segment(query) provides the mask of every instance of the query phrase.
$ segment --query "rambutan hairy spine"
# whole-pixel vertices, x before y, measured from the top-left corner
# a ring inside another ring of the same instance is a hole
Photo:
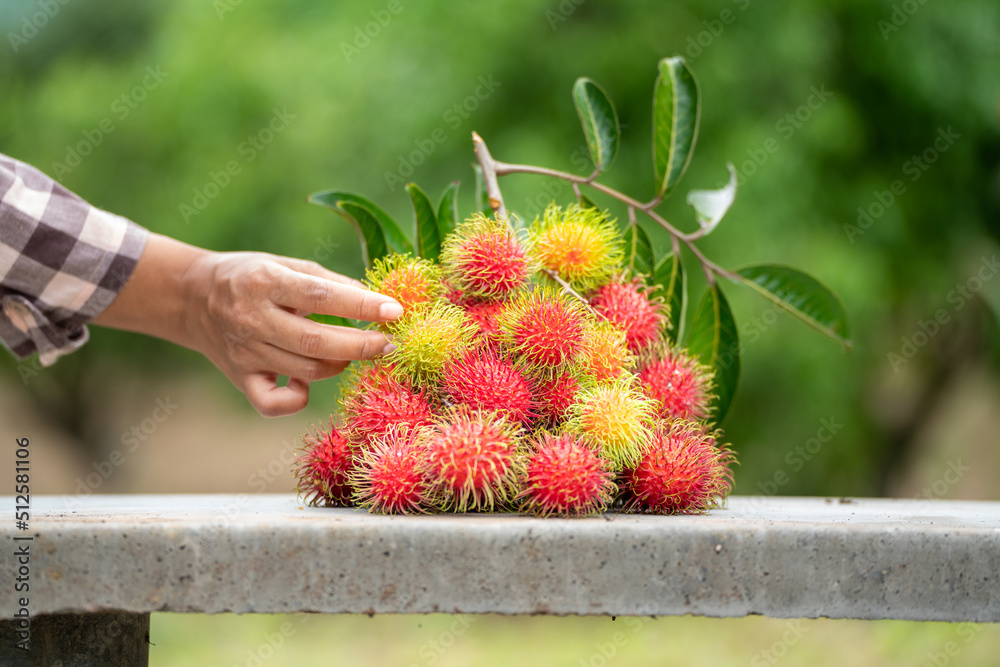
[[[522,512],[544,516],[556,515],[565,516],[585,516],[601,512],[609,505],[616,489],[612,474],[607,463],[579,438],[571,434],[554,435],[542,432],[537,436],[529,453],[524,474],[523,488],[519,496]]]
[[[354,466],[354,453],[348,440],[337,430],[331,415],[329,428],[320,427],[312,428],[302,436],[303,448],[298,452],[293,473],[297,480],[297,494],[301,496],[307,505],[333,507],[352,505],[349,478]]]
[[[708,431],[703,425],[690,421],[676,419],[659,423],[647,443],[637,464],[624,472],[626,491],[631,500],[625,503],[628,510],[666,514],[685,513],[699,513],[721,506],[728,495],[732,484],[731,464],[735,462],[733,453],[727,446],[718,444],[719,432]]]
[[[392,428],[386,435],[376,439],[360,452],[355,469],[350,477],[356,504],[374,513],[393,514],[425,513],[438,503],[432,494],[429,467],[426,448],[420,443],[420,429]]]

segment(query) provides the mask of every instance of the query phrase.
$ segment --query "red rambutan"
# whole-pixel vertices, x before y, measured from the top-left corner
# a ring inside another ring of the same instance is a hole
[[[489,343],[494,344],[498,343],[500,339],[500,329],[497,317],[506,305],[504,301],[471,301],[462,305],[468,318],[478,325],[481,337]]]
[[[570,300],[564,293],[548,288],[542,288],[529,293],[524,293],[514,300],[499,314],[498,321],[501,329],[503,342],[532,365],[550,368],[558,367],[572,360],[583,348],[587,315],[579,303]]]
[[[345,388],[341,401],[344,415],[342,430],[352,442],[364,444],[388,434],[393,428],[404,427],[415,429],[432,424],[434,420],[434,409],[423,390],[417,392],[391,375],[383,364],[367,366],[355,374],[353,384]]]
[[[533,385],[515,365],[504,355],[500,355],[488,347],[468,350],[463,356],[448,365],[443,375],[442,388],[452,403],[463,404],[476,409],[494,411],[505,416],[514,422],[528,422],[534,417]]]
[[[712,370],[681,350],[665,347],[659,350],[651,351],[641,362],[637,374],[643,393],[657,403],[657,415],[665,419],[674,417],[691,420],[704,420],[710,417],[714,374]]]
[[[631,509],[665,514],[702,512],[719,506],[728,494],[731,486],[731,464],[734,460],[732,452],[725,446],[717,445],[716,434],[706,430],[700,425],[686,420],[674,420],[659,424],[643,451],[641,459],[635,467],[627,470],[624,475],[627,491],[631,496]]]
[[[540,418],[550,424],[560,424],[569,417],[569,408],[576,402],[580,388],[580,382],[578,374],[566,369],[550,380],[539,382],[535,397]]]
[[[315,506],[351,506],[351,490],[348,479],[354,465],[354,454],[347,439],[335,428],[332,418],[329,429],[318,427],[315,432],[311,431],[302,437],[304,446],[297,456],[294,474],[298,481],[297,491],[304,499],[307,504]]]
[[[532,271],[528,257],[514,233],[505,222],[487,218],[479,213],[463,223],[446,239],[442,249],[441,261],[451,283],[462,289],[466,296],[493,298],[502,297],[522,286]]]
[[[419,441],[419,431],[405,428],[392,428],[386,435],[377,439],[357,457],[355,469],[350,478],[355,491],[354,497],[357,504],[377,513],[398,514],[424,512],[435,503],[430,486],[427,452]]]
[[[637,353],[649,347],[659,339],[660,331],[666,320],[665,308],[662,303],[650,299],[647,293],[642,287],[640,281],[637,279],[631,282],[610,282],[599,287],[590,297],[590,302],[595,311],[620,328],[625,331],[627,344],[632,352]]]
[[[424,431],[423,441],[426,450],[435,492],[442,500],[443,507],[462,512],[473,510],[493,510],[495,503],[505,504],[510,500],[517,481],[520,459],[517,449],[517,428],[501,416],[494,413],[459,408],[439,421],[435,428]]]
[[[616,488],[608,464],[576,436],[565,434],[558,436],[542,433],[535,442],[533,451],[529,454],[524,475],[524,487],[519,495],[522,511],[543,516],[553,515],[576,516],[593,514],[604,510],[610,502]]]

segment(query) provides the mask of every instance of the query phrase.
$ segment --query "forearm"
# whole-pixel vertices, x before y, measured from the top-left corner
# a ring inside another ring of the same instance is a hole
[[[191,305],[185,278],[195,262],[212,253],[158,234],[151,233],[141,256],[131,276],[112,303],[93,320],[94,324],[146,334],[188,347],[194,346],[184,325],[186,309]]]

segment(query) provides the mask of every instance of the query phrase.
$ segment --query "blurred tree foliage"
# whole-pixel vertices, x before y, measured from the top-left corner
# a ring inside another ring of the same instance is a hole
[[[744,377],[725,428],[741,457],[736,492],[753,493],[779,469],[790,476],[778,493],[878,495],[890,470],[901,462],[955,369],[997,360],[996,283],[986,282],[970,300],[954,296],[996,252],[1000,225],[1000,8],[994,0],[931,3],[846,0],[775,5],[747,0],[500,2],[287,2],[95,0],[52,7],[34,0],[0,4],[0,151],[36,165],[85,198],[161,233],[216,250],[251,249],[311,258],[348,275],[362,274],[357,242],[343,220],[303,202],[307,194],[330,186],[364,193],[403,220],[411,215],[405,192],[388,173],[419,182],[434,197],[452,180],[461,179],[464,210],[472,210],[471,130],[480,132],[497,158],[584,173],[586,151],[569,93],[576,76],[589,75],[608,90],[625,126],[622,148],[606,182],[641,199],[651,197],[650,97],[659,57],[684,54],[699,78],[704,102],[700,144],[682,189],[721,187],[731,160],[741,173],[740,191],[730,215],[702,247],[724,266],[778,261],[805,268],[842,296],[851,317],[855,349],[847,355],[746,290],[728,286],[744,345]],[[103,437],[102,416],[115,409],[101,399],[103,389],[123,373],[166,374],[205,368],[198,356],[143,337],[100,330],[86,348],[44,371],[3,356],[2,369],[15,383],[28,369],[28,390],[53,416],[96,447]],[[509,207],[531,216],[551,196],[568,201],[570,189],[534,176],[515,176],[501,182]],[[888,355],[902,350],[940,308],[950,317],[911,360],[893,364]],[[818,433],[824,418],[841,427],[799,470],[787,455]],[[669,220],[693,230],[694,216],[678,195],[664,208]],[[329,405],[336,381],[315,387],[313,404]],[[667,240],[647,226],[656,244]]]

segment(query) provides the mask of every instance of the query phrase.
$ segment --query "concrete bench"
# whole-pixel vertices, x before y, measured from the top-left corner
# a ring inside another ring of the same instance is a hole
[[[702,516],[644,516],[611,514],[580,520],[538,519],[507,515],[376,516],[359,510],[303,508],[291,494],[273,495],[108,495],[83,498],[33,497],[29,530],[17,530],[13,511],[0,513],[5,541],[2,610],[5,641],[0,650],[1,664],[147,664],[149,613],[469,613],[654,616],[671,615],[809,617],[999,622],[1000,610],[1000,502],[806,498],[732,497],[727,508]],[[30,613],[31,653],[47,657],[36,663],[15,647],[22,605]],[[28,568],[29,593],[15,593],[9,574]],[[15,499],[6,496],[3,507],[13,508]]]

